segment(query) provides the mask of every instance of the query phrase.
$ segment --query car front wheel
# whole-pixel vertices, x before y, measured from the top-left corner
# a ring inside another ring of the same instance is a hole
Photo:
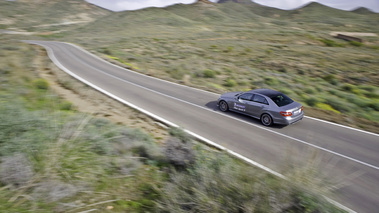
[[[273,123],[272,117],[271,116],[267,114],[263,114],[261,117],[261,123],[265,126],[271,126]]]
[[[228,107],[227,103],[224,101],[220,101],[219,104],[219,109],[224,112],[228,111],[229,108]]]

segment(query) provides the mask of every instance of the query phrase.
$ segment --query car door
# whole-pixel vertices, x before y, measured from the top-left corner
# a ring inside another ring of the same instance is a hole
[[[255,117],[260,117],[263,112],[264,108],[268,106],[268,102],[264,96],[258,94],[254,94],[247,108],[247,109],[249,112],[248,113]]]
[[[251,97],[252,99],[253,95],[252,93],[245,93],[237,97],[235,103],[234,101],[232,106],[233,110],[242,112],[243,113],[249,113],[248,106],[249,108],[249,102],[251,102]]]

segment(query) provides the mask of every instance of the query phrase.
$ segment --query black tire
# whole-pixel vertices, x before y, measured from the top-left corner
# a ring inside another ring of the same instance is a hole
[[[229,110],[228,104],[224,101],[220,101],[219,104],[219,109],[223,112],[225,112]]]
[[[273,120],[271,116],[270,115],[265,113],[266,114],[262,114],[261,116],[261,120],[260,118],[262,124],[265,126],[271,126],[273,124]]]

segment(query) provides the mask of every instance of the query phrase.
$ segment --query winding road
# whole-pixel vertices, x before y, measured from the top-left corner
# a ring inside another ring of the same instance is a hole
[[[182,127],[191,134],[212,145],[226,150],[232,154],[274,174],[282,177],[287,174],[290,168],[314,167],[319,171],[318,176],[325,178],[325,186],[334,187],[333,199],[354,211],[371,213],[379,212],[379,135],[331,123],[308,117],[293,125],[283,127],[279,126],[267,127],[262,126],[258,120],[230,112],[224,113],[217,110],[216,101],[220,95],[205,91],[180,85],[140,74],[109,63],[75,45],[60,42],[46,41],[24,41],[32,44],[36,44],[46,48],[51,59],[59,68],[81,81],[110,96],[153,117],[167,124]]]

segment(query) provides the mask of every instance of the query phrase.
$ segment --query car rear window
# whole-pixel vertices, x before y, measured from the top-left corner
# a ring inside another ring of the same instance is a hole
[[[270,96],[270,98],[280,107],[285,106],[294,102],[292,99],[285,95],[280,93],[277,94],[273,95]]]
[[[255,94],[253,98],[253,102],[254,101],[259,103],[268,104],[267,100],[263,96]]]

